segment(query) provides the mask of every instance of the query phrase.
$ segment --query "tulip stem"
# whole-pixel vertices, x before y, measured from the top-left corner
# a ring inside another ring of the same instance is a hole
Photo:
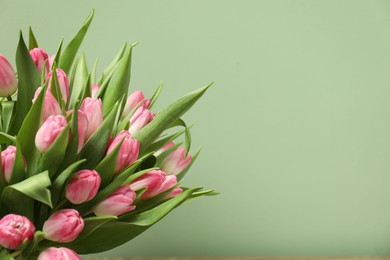
[[[22,253],[22,250],[18,250],[20,251],[16,251],[11,254],[12,257],[14,258],[18,256]]]

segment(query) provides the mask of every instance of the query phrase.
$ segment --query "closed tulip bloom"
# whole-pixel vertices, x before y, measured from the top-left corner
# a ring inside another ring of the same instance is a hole
[[[150,195],[150,197],[155,196],[164,192],[174,187],[177,183],[177,179],[175,175],[167,175],[165,179],[161,186],[160,186],[159,190],[155,191],[155,193]]]
[[[0,55],[0,97],[6,97],[10,96],[16,92],[18,83],[17,84],[16,74],[8,60],[1,53]]]
[[[69,81],[67,76],[65,72],[61,69],[57,68],[56,71],[57,76],[59,85],[64,102],[67,103],[70,91]],[[49,90],[51,87],[52,76],[52,72],[49,72],[49,73],[46,78],[47,79],[49,80],[48,87]]]
[[[128,115],[140,102],[144,100],[144,95],[141,90],[137,90],[132,93],[132,95],[131,93],[127,99],[122,115],[122,119]],[[145,104],[141,104],[141,106],[143,105]],[[148,108],[147,106],[144,108]]]
[[[57,242],[63,242],[65,243],[73,241],[79,234],[83,230],[84,226],[84,221],[77,210],[71,209],[64,209],[56,212],[52,215],[44,223],[42,230],[46,239]]]
[[[70,181],[66,188],[66,198],[72,203],[77,205],[91,200],[93,198],[94,198],[100,186],[101,180],[100,175],[94,170],[81,170],[75,174],[75,175]]]
[[[123,140],[122,144],[121,145],[115,169],[116,174],[117,173],[126,168],[130,165],[136,160],[137,160],[139,151],[139,142],[136,140],[131,138],[129,131],[123,130],[113,139],[113,140],[109,146],[107,151],[107,155],[114,150],[117,145]]]
[[[192,158],[193,157],[189,154],[188,153],[187,158],[185,158],[185,148],[183,147],[179,147],[179,148],[175,150],[166,157],[161,164],[160,168],[168,175],[176,175],[183,171],[191,162]]]
[[[43,124],[38,131],[35,138],[35,144],[39,151],[42,153],[46,152],[49,148],[54,142],[59,134],[63,131],[67,124],[66,118],[64,116],[60,115],[55,115],[57,116],[49,116],[49,117]]]
[[[100,202],[92,208],[93,212],[98,216],[103,216],[107,215],[118,216],[125,213],[135,209],[136,206],[131,205],[136,197],[136,193],[127,185],[122,185],[117,189],[109,196],[107,198]]]
[[[162,171],[158,170],[155,170],[148,172],[139,177],[130,183],[130,188],[134,191],[141,190],[139,189],[146,188],[146,191],[142,194],[141,198],[145,199],[150,197],[158,191],[165,180],[166,178],[166,174]]]
[[[176,196],[182,193],[183,191],[183,189],[179,187],[177,187],[171,191],[165,198],[166,199],[168,199]]]
[[[12,145],[9,145],[5,150],[1,152],[1,157],[2,169],[5,179],[7,183],[10,181],[12,173],[16,155],[16,147]]]
[[[62,247],[58,248],[52,247],[50,247],[41,252],[38,257],[38,260],[81,260],[81,259],[76,252],[68,248]]]
[[[152,121],[153,117],[152,113],[147,109],[141,106],[137,109],[132,117],[131,117],[130,121],[130,125],[129,132],[132,134],[130,135],[134,135],[141,129],[145,126]]]
[[[96,97],[99,90],[100,86],[99,84],[92,84],[91,87],[91,95],[92,97]]]
[[[154,153],[155,156],[159,156],[161,154],[165,151],[172,147],[173,145],[174,147],[174,142],[170,141],[172,142],[170,142],[164,146]]]
[[[88,129],[88,123],[89,125],[88,119],[86,115],[83,111],[79,110],[78,111],[78,132],[79,138],[78,153],[82,148],[86,140],[86,137]]]
[[[61,115],[62,113],[62,111],[57,101],[53,95],[50,90],[47,90],[45,94],[44,102],[42,110],[42,122],[46,121],[47,118],[52,115]],[[42,90],[42,87],[39,87],[36,91],[34,96],[33,103],[34,103],[39,94]]]
[[[32,222],[26,217],[14,214],[8,214],[3,217],[0,221],[0,246],[9,249],[15,249],[22,244],[25,239],[31,241],[34,235],[35,228]]]
[[[83,101],[80,107],[80,110],[84,112],[88,119],[88,129],[86,135],[86,140],[90,137],[92,136],[102,123],[103,122],[103,118],[102,103],[101,99],[86,97]]]
[[[42,73],[42,70],[45,69],[45,72],[48,73],[50,69],[49,60],[47,59],[49,59],[48,55],[46,51],[40,48],[35,48],[31,50],[30,51],[30,55],[33,61],[40,73]]]

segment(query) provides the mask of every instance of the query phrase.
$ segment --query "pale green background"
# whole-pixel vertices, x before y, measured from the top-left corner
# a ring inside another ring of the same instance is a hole
[[[215,85],[185,118],[195,126],[192,131],[194,146],[203,145],[203,152],[185,181],[186,185],[201,185],[218,189],[223,194],[217,197],[203,198],[183,206],[135,240],[104,254],[108,256],[219,255],[307,256],[390,255],[390,1],[327,0],[265,1],[179,1],[26,1],[0,0],[0,52],[13,59],[20,27],[26,32],[29,24],[33,26],[40,44],[53,53],[61,36],[70,39],[93,7],[97,13],[83,48],[91,64],[95,57],[100,57],[100,69],[108,63],[124,41],[142,43],[135,48],[132,88],[142,88],[149,96],[161,79],[167,86],[159,102],[160,107],[189,91],[215,80]]]

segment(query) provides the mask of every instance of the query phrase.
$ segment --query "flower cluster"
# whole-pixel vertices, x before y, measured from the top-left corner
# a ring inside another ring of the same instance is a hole
[[[128,233],[128,241],[139,233],[139,229],[148,227],[186,200],[202,195],[211,194],[212,190],[200,191],[200,188],[184,188],[179,186],[181,180],[191,165],[199,151],[192,157],[189,153],[189,129],[180,117],[205,93],[206,87],[185,96],[155,114],[151,111],[161,89],[160,85],[151,99],[147,99],[141,90],[134,91],[127,97],[132,46],[124,46],[112,63],[103,73],[100,80],[95,80],[96,70],[89,73],[82,55],[71,68],[80,42],[71,44],[61,53],[61,46],[58,52],[50,56],[44,49],[39,48],[31,30],[29,51],[22,37],[19,42],[16,62],[18,74],[4,55],[0,54],[0,94],[1,98],[0,117],[0,137],[1,151],[0,194],[2,203],[0,225],[0,245],[10,256],[26,259],[32,256],[42,259],[81,259],[77,254],[100,252],[117,246],[127,241],[106,237],[119,231],[122,223],[132,223],[122,231]],[[74,39],[83,38],[93,15],[91,15]],[[184,126],[184,130],[165,136],[164,131],[176,126]],[[24,199],[31,205],[16,207],[15,200]],[[182,134],[186,135],[185,144],[172,142]],[[94,242],[105,244],[102,248],[91,249]]]

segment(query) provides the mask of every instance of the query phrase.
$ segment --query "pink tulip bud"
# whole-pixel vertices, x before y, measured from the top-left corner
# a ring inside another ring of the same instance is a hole
[[[57,101],[53,95],[50,90],[47,90],[45,94],[44,102],[42,112],[42,122],[46,121],[47,118],[52,115],[61,115],[62,113],[62,111]],[[36,91],[34,97],[34,99],[32,100],[33,104],[39,95],[42,89],[42,87],[38,87]]]
[[[88,129],[88,123],[89,125],[88,119],[86,115],[83,111],[79,110],[78,111],[78,131],[79,139],[78,152],[80,151],[84,144],[86,140],[86,136]]]
[[[83,101],[80,107],[80,110],[84,112],[88,119],[88,129],[86,135],[86,139],[87,139],[92,136],[102,123],[103,122],[103,118],[102,103],[101,99],[86,97]]]
[[[69,82],[66,73],[61,69],[57,68],[56,70],[59,86],[64,101],[66,104],[69,96],[70,90]],[[52,72],[49,72],[49,73],[46,78],[47,79],[49,80],[48,87],[49,90],[51,87],[52,76]]]
[[[164,181],[160,187],[159,190],[156,191],[154,195],[153,193],[152,196],[154,196],[162,193],[174,187],[177,183],[177,179],[175,175],[167,175]]]
[[[91,94],[92,97],[96,97],[99,90],[100,86],[99,84],[92,84],[91,87],[91,92],[92,96]]]
[[[48,60],[49,68],[52,68],[54,62],[56,57],[56,54],[54,54],[50,56],[49,55]]]
[[[52,116],[54,115],[48,117],[48,118],[43,124],[38,131],[35,138],[35,144],[39,151],[42,153],[46,152],[49,148],[54,142],[57,137],[67,125],[67,122],[65,117],[61,115]]]
[[[130,135],[134,135],[141,129],[145,126],[152,121],[153,117],[152,113],[147,109],[142,106],[138,108],[133,115],[130,120],[130,125],[129,132],[132,134]]]
[[[144,100],[144,96],[142,92],[143,91],[137,90],[128,96],[122,115],[122,119],[126,117],[140,102]],[[144,107],[147,108],[147,107],[148,106]],[[143,105],[142,103],[141,106]]]
[[[176,188],[169,193],[165,198],[166,199],[168,199],[176,196],[182,193],[183,191],[183,189],[179,187]]]
[[[165,171],[167,175],[176,175],[183,171],[190,163],[192,159],[192,157],[189,153],[185,159],[185,148],[183,147],[179,147],[179,148],[175,150],[166,157],[163,161],[160,166],[161,170]]]
[[[3,151],[1,153],[2,170],[6,181],[7,183],[10,181],[12,173],[16,155],[16,147],[12,145],[10,145]]]
[[[82,170],[76,173],[76,174],[70,181],[66,188],[66,198],[72,203],[77,205],[91,200],[93,198],[94,198],[100,186],[101,180],[100,175],[94,170]]]
[[[30,51],[30,55],[40,73],[41,73],[45,65],[45,72],[48,73],[50,69],[49,64],[48,55],[46,51],[40,48],[35,48],[31,50]]]
[[[81,260],[81,259],[77,254],[76,252],[70,249],[63,247],[58,248],[52,247],[50,247],[41,252],[38,257],[38,260]]]
[[[117,162],[115,169],[116,174],[117,173],[126,168],[130,165],[136,160],[137,160],[139,151],[139,142],[136,140],[131,138],[131,136],[129,132],[125,130],[122,130],[113,140],[109,146],[107,151],[107,155],[123,140],[122,144],[121,145]]]
[[[32,222],[26,217],[14,214],[8,214],[3,217],[0,221],[0,246],[9,249],[16,249],[20,245],[27,239],[27,240],[31,241],[34,235],[35,228]]]
[[[17,84],[16,74],[8,60],[1,53],[0,55],[0,97],[6,97],[10,96],[16,92],[18,83]]]
[[[163,152],[167,150],[173,146],[174,146],[174,142],[170,141],[172,142],[170,142],[163,147],[161,148],[157,151],[156,151],[154,155],[157,156],[158,156],[163,153]]]
[[[135,209],[136,206],[131,205],[135,199],[136,195],[134,191],[127,185],[122,185],[117,189],[109,196],[107,198],[100,202],[92,208],[93,212],[98,216],[110,215],[117,216],[125,213]]]
[[[157,191],[158,191],[165,180],[166,178],[166,174],[162,171],[158,170],[155,170],[148,172],[139,177],[130,183],[130,188],[134,191],[141,190],[139,189],[146,188],[146,191],[142,194],[141,198],[146,199],[155,195]]]
[[[84,226],[84,221],[80,215],[79,212],[73,209],[64,209],[56,212],[52,215],[44,223],[42,231],[45,233],[44,235],[46,239],[57,242],[64,242],[64,243],[73,241],[79,234],[83,230]]]

